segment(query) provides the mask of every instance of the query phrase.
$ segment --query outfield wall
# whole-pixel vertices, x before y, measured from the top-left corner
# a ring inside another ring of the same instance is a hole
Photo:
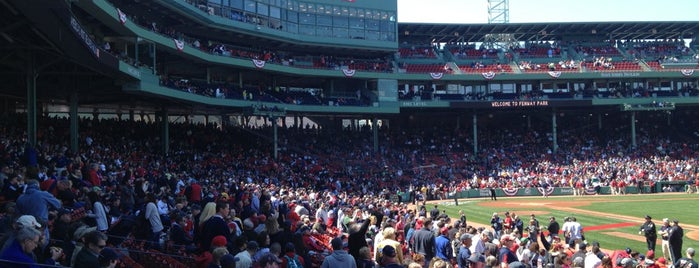
[[[529,188],[521,188],[505,189],[499,188],[495,189],[497,197],[533,196],[543,196],[544,188],[527,187]],[[676,191],[684,191],[686,182],[682,181],[664,182],[656,182],[653,186],[642,186],[643,193],[657,193],[662,192],[662,188],[669,185],[674,187]],[[455,194],[450,194],[449,199],[479,198],[490,197],[490,190],[486,188],[487,189],[471,189],[466,191],[462,191]],[[551,187],[546,190],[548,196],[572,196],[574,193],[574,187]],[[638,194],[640,189],[636,186],[628,186],[624,188],[626,194]],[[599,190],[598,194],[605,195],[611,195],[611,188],[607,186],[601,186]],[[406,192],[400,192],[397,194],[401,197],[401,201],[410,200],[410,194]],[[586,188],[583,195],[593,195],[597,194],[594,188]]]

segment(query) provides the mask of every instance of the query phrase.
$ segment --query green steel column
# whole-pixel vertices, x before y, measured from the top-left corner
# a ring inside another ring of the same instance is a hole
[[[557,123],[556,110],[554,109],[552,113],[552,133],[553,149],[553,153],[556,153],[558,148],[557,137]]]
[[[477,126],[477,115],[475,112],[472,117],[473,119],[473,150],[474,158],[475,158],[478,152],[478,145]]]
[[[632,112],[631,115],[631,143],[632,149],[636,149],[637,148],[636,135],[636,112]]]
[[[140,38],[138,37],[137,36],[134,45],[134,59],[137,64],[139,61],[139,42]]]
[[[163,154],[166,155],[169,153],[169,117],[168,110],[164,108],[161,112],[161,122],[160,122],[162,126],[162,146]]]
[[[78,152],[79,146],[79,128],[78,105],[78,93],[76,88],[71,93],[69,101],[70,101],[69,113],[70,123],[70,147],[72,152]]]
[[[273,124],[274,148],[274,153],[273,155],[275,160],[278,159],[278,132],[277,119],[276,117],[272,117]]]
[[[152,71],[154,75],[157,75],[156,66],[156,55],[157,57],[156,51],[156,47],[155,43],[151,43],[152,47],[151,46],[152,52]]]
[[[378,152],[379,147],[378,140],[378,120],[375,116],[372,121],[373,139],[373,148],[374,152]]]
[[[30,58],[27,62],[26,84],[27,88],[27,142],[34,146],[36,145],[37,139],[37,107],[36,84],[36,80],[38,76],[38,71],[35,62],[34,55],[30,52],[29,56]]]

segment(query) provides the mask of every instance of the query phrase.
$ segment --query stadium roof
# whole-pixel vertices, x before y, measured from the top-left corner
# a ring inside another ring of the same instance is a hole
[[[618,40],[637,39],[660,39],[693,38],[699,34],[699,21],[682,21],[680,22],[585,22],[563,23],[518,23],[496,24],[450,24],[428,23],[399,23],[398,28],[399,40],[410,42],[435,42],[439,43],[458,42],[484,42],[486,34],[513,34],[515,39],[519,41],[550,40],[558,40],[562,37],[568,38],[578,36],[588,39],[598,37],[599,40],[610,39]]]

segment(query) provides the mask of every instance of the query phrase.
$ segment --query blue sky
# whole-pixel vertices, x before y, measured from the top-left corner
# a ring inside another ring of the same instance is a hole
[[[549,22],[577,22],[600,21],[699,21],[699,0],[666,0],[662,1],[654,0],[509,0],[510,23]],[[487,23],[488,18],[487,5],[488,0],[398,0],[398,22],[458,23]]]

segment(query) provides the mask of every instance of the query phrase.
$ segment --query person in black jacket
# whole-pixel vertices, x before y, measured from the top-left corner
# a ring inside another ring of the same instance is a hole
[[[201,231],[201,246],[203,250],[209,250],[212,241],[214,237],[219,236],[223,236],[229,241],[233,241],[231,235],[230,230],[226,222],[225,218],[228,217],[230,211],[228,203],[224,201],[220,201],[216,203],[216,214],[210,218],[205,222]]]
[[[552,243],[559,237],[560,227],[559,223],[556,221],[555,217],[550,217],[550,221],[548,226],[547,229],[549,231],[549,235],[551,243]]]
[[[671,256],[673,263],[681,258],[682,258],[683,231],[683,230],[679,225],[677,218],[673,220],[672,228],[670,229],[668,237]]]
[[[185,220],[182,214],[175,214],[174,217],[174,221],[171,226],[170,231],[170,238],[173,243],[177,246],[184,246],[188,250],[192,250],[196,247],[193,244],[193,239],[184,231],[183,227],[185,224]]]
[[[431,229],[432,225],[432,220],[429,218],[425,218],[422,228],[413,234],[413,252],[418,254],[422,254],[425,258],[425,263],[423,267],[429,267],[430,261],[436,254],[435,236]]]
[[[647,249],[652,251],[655,252],[656,243],[657,237],[657,232],[656,227],[652,220],[651,216],[647,215],[646,214],[645,219],[646,221],[642,224],[639,230],[639,234],[641,234],[645,236],[647,245]]]

